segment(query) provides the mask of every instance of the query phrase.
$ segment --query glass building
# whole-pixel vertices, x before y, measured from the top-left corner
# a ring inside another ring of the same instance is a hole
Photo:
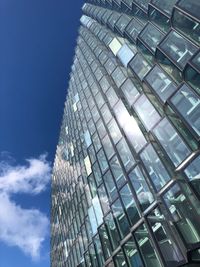
[[[59,141],[56,153],[52,177],[51,250],[51,267],[172,267],[181,266],[196,267],[200,265],[200,114],[200,0],[89,0],[83,6],[83,14],[73,62]]]

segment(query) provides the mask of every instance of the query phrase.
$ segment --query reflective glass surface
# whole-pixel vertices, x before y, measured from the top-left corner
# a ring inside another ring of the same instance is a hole
[[[128,262],[128,266],[133,267],[144,267],[141,257],[136,246],[135,242],[133,238],[130,238],[126,243],[123,248],[124,248],[124,252],[127,258]]]
[[[172,81],[165,73],[163,70],[156,65],[155,66],[149,73],[145,78],[145,79],[150,87],[158,96],[161,100],[161,101],[166,102],[167,99],[175,92],[176,88],[175,84]]]
[[[200,220],[199,215],[199,206],[197,207],[191,204],[186,195],[182,192],[180,187],[178,185],[174,185],[164,196],[164,200],[173,218],[175,224],[181,233],[186,243],[189,244],[196,243],[200,241],[200,231],[199,224]],[[190,191],[188,187],[187,189],[191,195],[192,196],[191,192]]]
[[[137,101],[135,102],[134,107],[134,108],[138,114],[141,119],[147,130],[149,130],[155,126],[155,125],[160,119],[161,118],[159,114],[151,103],[145,95],[141,95]]]
[[[126,211],[127,213],[127,215],[131,223],[132,224],[134,225],[140,218],[136,204],[134,199],[132,193],[128,184],[126,184],[120,191],[120,195]]]
[[[148,231],[145,225],[143,224],[135,231],[134,236],[135,236],[139,247],[145,263],[147,267],[160,267],[162,266],[159,260],[156,252],[153,246],[152,245],[151,239],[149,237]]]
[[[130,172],[129,177],[131,184],[134,189],[138,200],[142,209],[143,210],[144,210],[149,207],[150,204],[154,201],[154,197],[147,182],[146,179],[148,178],[144,177],[144,176],[139,167],[137,166],[135,169]]]
[[[174,107],[183,117],[186,121],[196,133],[199,137],[200,135],[200,99],[198,95],[192,91],[189,87],[184,84],[170,100]]]
[[[152,145],[148,145],[143,151],[140,155],[143,162],[146,168],[152,182],[156,189],[156,190],[160,190],[170,179],[169,173],[167,171],[165,167],[160,159],[158,155],[153,148]]]
[[[151,24],[147,24],[140,34],[139,34],[138,38],[140,38],[150,50],[154,53],[156,49],[157,46],[164,36],[162,32],[161,32]]]
[[[197,50],[197,48],[190,42],[174,31],[171,31],[162,42],[159,46],[167,55],[170,59],[182,69],[184,68],[187,62]]]
[[[153,131],[162,146],[174,164],[176,166],[177,166],[185,159],[189,156],[191,152],[189,148],[186,145],[180,136],[175,130],[166,118],[164,118],[154,129]]]

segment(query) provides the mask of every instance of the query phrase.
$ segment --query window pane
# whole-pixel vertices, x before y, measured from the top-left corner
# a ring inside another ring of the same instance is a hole
[[[154,210],[147,216],[148,220],[158,244],[166,263],[168,267],[180,265],[180,262],[184,262],[184,259],[182,254],[180,250],[175,242],[173,238],[174,233],[171,230],[166,219],[159,209],[158,208]]]
[[[163,102],[167,102],[165,101],[175,92],[176,88],[175,84],[171,81],[167,75],[156,65],[155,66],[145,78],[145,82],[146,80],[147,82],[153,90],[159,97]]]
[[[158,156],[158,155],[153,148],[152,145],[148,145],[141,154],[141,158],[151,179],[151,180],[155,187],[158,191],[170,180],[170,177],[166,169]]]
[[[134,189],[140,204],[143,211],[149,207],[149,206],[154,200],[153,194],[151,192],[149,186],[146,181],[144,176],[141,171],[139,167],[137,166],[134,170],[130,172],[129,177],[129,178]]]
[[[191,126],[198,136],[200,136],[200,99],[189,87],[184,84],[178,91],[171,99],[171,101],[176,109],[177,109],[190,126]]]
[[[105,221],[106,229],[107,229],[110,241],[113,248],[114,251],[118,246],[119,244],[119,234],[117,229],[115,223],[114,219],[111,213],[110,213],[105,217]]]
[[[113,155],[114,153],[114,149],[112,145],[112,144],[108,135],[107,135],[103,138],[102,142],[105,152],[109,160]]]
[[[167,32],[169,30],[170,26],[170,21],[169,17],[165,15],[156,9],[149,5],[149,17],[150,21],[152,21],[154,23],[164,31]],[[169,0],[165,0],[167,1]]]
[[[122,238],[128,234],[130,229],[130,227],[128,221],[128,220],[125,214],[121,203],[119,199],[113,203],[112,208],[113,213],[114,217],[116,220],[119,231]]]
[[[159,43],[163,37],[164,35],[151,24],[148,23],[144,29],[142,31],[138,37],[139,38],[141,39],[152,52],[155,53],[156,48]]]
[[[126,139],[122,139],[117,145],[116,147],[118,152],[119,156],[121,159],[126,170],[127,172],[135,163],[135,161],[131,152],[125,140]]]
[[[170,15],[171,15],[173,7],[177,1],[177,0],[152,0],[151,3],[153,4],[161,10],[165,12]]]
[[[116,265],[116,267],[128,267],[128,265],[127,264],[123,253],[121,249],[115,257],[114,256],[114,261]]]
[[[128,78],[121,87],[122,92],[123,92],[126,99],[130,106],[131,105],[132,105],[137,98],[138,98],[139,94],[138,90],[130,78]]]
[[[197,50],[197,48],[190,42],[174,31],[171,31],[162,42],[159,46],[170,58],[173,61],[182,69],[184,68],[187,62]]]
[[[196,42],[199,46],[200,44],[200,23],[176,9],[175,10],[173,14],[172,21],[174,28],[180,31],[180,32]],[[200,9],[200,4],[198,8]]]
[[[128,25],[125,30],[125,32],[129,38],[129,39],[135,43],[136,43],[137,37],[141,30],[142,30],[143,27],[144,26],[135,19],[132,19],[132,20]]]
[[[142,56],[139,53],[130,61],[129,66],[133,72],[137,75],[140,80],[143,80],[144,77],[150,69],[151,68],[149,64],[148,64],[146,60],[144,60]]]
[[[110,242],[106,229],[104,225],[102,225],[99,229],[99,234],[102,244],[102,248],[104,253],[105,259],[106,261],[111,255],[111,246]]]
[[[98,161],[101,169],[102,173],[104,173],[108,167],[108,163],[104,153],[102,148],[97,154]]]
[[[108,171],[103,177],[107,191],[109,196],[110,202],[111,202],[116,199],[117,195],[117,190],[114,182],[113,177],[110,171]]]
[[[184,75],[185,75],[185,79],[200,95],[200,53],[198,53],[193,59],[191,62],[195,67],[196,68],[192,67],[189,63],[186,67]]]
[[[110,161],[110,167],[112,171],[114,177],[118,187],[121,187],[124,183],[126,180],[125,175],[124,177],[123,171],[120,164],[118,159],[117,156],[114,156]]]
[[[177,166],[183,161],[187,157],[188,157],[191,152],[190,150],[183,141],[179,135],[165,117],[155,128],[153,131],[164,149],[176,167]]]
[[[199,194],[200,197],[200,156],[198,156],[198,157],[194,159],[184,171],[184,172],[190,181],[197,194]]]
[[[181,189],[178,185],[174,185],[164,196],[165,203],[166,203],[169,210],[172,215],[174,224],[176,225],[180,232],[181,232],[182,236],[187,244],[193,244],[199,242],[200,242],[200,227],[199,229],[200,218],[198,214],[199,212],[199,207],[198,205],[198,210],[189,202],[186,196],[181,190]]]
[[[122,136],[118,126],[115,120],[113,118],[113,121],[112,119],[108,125],[108,129],[110,133],[111,137],[112,138],[114,143],[116,144],[121,138],[121,136]]]
[[[124,205],[129,219],[133,225],[137,222],[140,218],[135,201],[133,197],[132,193],[128,184],[127,184],[120,190],[120,194],[122,201]]]
[[[160,119],[161,118],[159,114],[151,103],[145,95],[141,95],[139,99],[135,102],[134,107],[134,108],[138,114],[140,118],[144,124],[146,128],[148,131],[155,126],[155,125]]]
[[[133,238],[132,238],[130,239],[129,239],[126,243],[123,248],[124,248],[124,251],[128,260],[129,266],[130,267],[144,267],[144,266],[139,253],[136,246],[135,242]]]
[[[162,266],[161,263],[160,263],[154,248],[153,248],[146,226],[143,224],[136,230],[134,234],[136,238],[138,244],[146,266],[151,267],[160,267]]]
[[[104,215],[105,214],[109,211],[110,207],[109,209],[109,204],[108,199],[104,185],[103,183],[98,189],[99,197],[99,198]]]

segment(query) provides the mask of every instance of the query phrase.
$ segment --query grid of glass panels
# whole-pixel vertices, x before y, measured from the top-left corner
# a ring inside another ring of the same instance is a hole
[[[200,205],[199,201],[200,157],[199,153],[200,117],[200,99],[199,28],[199,1],[172,0],[91,0],[84,4],[76,50],[70,76],[68,91],[52,177],[51,247],[51,267],[58,267],[172,267],[180,266],[191,263],[196,267],[200,261]]]

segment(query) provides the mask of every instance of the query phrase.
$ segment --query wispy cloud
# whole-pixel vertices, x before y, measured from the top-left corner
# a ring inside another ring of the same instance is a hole
[[[42,244],[46,237],[48,231],[49,223],[47,216],[36,209],[24,209],[12,200],[12,195],[23,193],[36,195],[45,190],[50,180],[51,168],[50,164],[46,159],[46,155],[43,155],[38,158],[27,159],[27,164],[24,166],[13,166],[4,160],[0,165],[0,240],[11,246],[17,246],[25,253],[29,255],[34,259],[39,259]]]

